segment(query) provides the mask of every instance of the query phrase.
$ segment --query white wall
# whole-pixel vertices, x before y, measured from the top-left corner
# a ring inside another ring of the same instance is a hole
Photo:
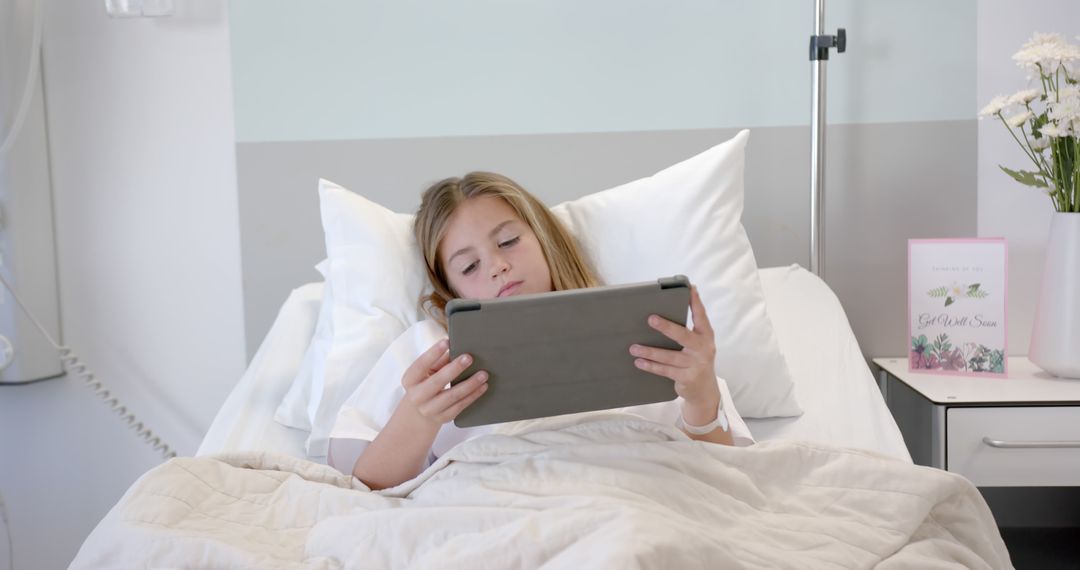
[[[1010,354],[1027,354],[1043,266],[1050,219],[1053,211],[1049,198],[1037,190],[1017,183],[1001,171],[998,164],[1015,169],[1028,167],[1022,151],[999,121],[982,120],[978,130],[978,235],[986,237],[1005,237],[1009,244],[1008,344]],[[1036,32],[1060,32],[1072,43],[1080,43],[1080,3],[1075,0],[979,0],[977,21],[977,101],[972,102],[972,109],[979,109],[996,95],[1013,93],[1027,87],[1025,71],[1016,66],[1010,57]]]
[[[227,12],[223,0],[176,2],[177,14],[166,20],[114,20],[107,18],[102,1],[56,0],[46,3],[44,79],[54,200],[63,337],[116,395],[182,454],[192,454],[225,396],[244,370],[244,351],[234,138]],[[158,457],[132,435],[78,380],[66,378],[27,386],[0,388],[0,490],[9,505],[17,568],[61,568],[69,564],[83,539],[135,478],[158,462]]]

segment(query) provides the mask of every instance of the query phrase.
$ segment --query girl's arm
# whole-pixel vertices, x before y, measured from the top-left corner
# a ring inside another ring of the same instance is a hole
[[[352,475],[373,490],[393,487],[418,475],[426,467],[428,453],[441,426],[433,423],[412,412],[403,401],[397,408],[384,428],[359,456],[352,470]]]
[[[451,363],[449,355],[449,342],[444,339],[434,345],[414,361],[402,378],[405,396],[398,405],[387,424],[361,454],[351,471],[353,475],[373,490],[393,487],[415,477],[424,469],[428,453],[442,425],[454,419],[457,415],[486,391],[488,374],[484,371],[479,371],[466,380],[446,389],[447,385],[471,364],[470,355],[461,355]]]

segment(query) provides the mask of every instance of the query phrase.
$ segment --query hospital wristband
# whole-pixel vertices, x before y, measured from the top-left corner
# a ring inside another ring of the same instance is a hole
[[[717,410],[716,419],[709,423],[703,426],[695,426],[686,423],[681,413],[675,426],[692,435],[705,435],[710,433],[719,427],[726,433],[729,429],[729,422],[723,407],[723,398],[721,398]]]

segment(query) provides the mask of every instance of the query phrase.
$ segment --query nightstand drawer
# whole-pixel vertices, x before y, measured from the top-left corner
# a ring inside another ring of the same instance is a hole
[[[956,407],[948,409],[946,423],[946,464],[949,471],[962,474],[978,486],[1080,486],[1080,406],[1033,406],[1029,407]]]

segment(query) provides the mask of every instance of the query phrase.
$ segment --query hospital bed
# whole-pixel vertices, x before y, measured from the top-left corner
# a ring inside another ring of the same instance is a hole
[[[793,377],[802,416],[747,420],[759,444],[745,449],[674,440],[661,427],[601,417],[598,428],[564,426],[515,438],[481,438],[458,446],[412,482],[377,494],[305,454],[305,432],[276,424],[273,413],[295,376],[317,320],[323,285],[311,282],[292,291],[247,370],[219,412],[194,458],[177,458],[143,476],[89,537],[72,567],[172,566],[289,568],[390,567],[730,567],[813,568],[1012,567],[990,512],[974,487],[958,475],[914,465],[869,370],[838,299],[822,280],[797,265],[759,270],[769,313]]]
[[[674,426],[616,410],[507,423],[445,451],[418,476],[393,488],[371,492],[360,480],[324,464],[326,425],[367,373],[361,356],[386,350],[350,340],[397,336],[392,327],[419,319],[415,303],[426,282],[409,219],[328,181],[320,180],[319,191],[328,262],[320,271],[328,281],[303,285],[291,293],[246,371],[221,408],[195,457],[175,458],[143,475],[89,535],[72,567],[364,568],[693,568],[697,567],[848,568],[1011,567],[992,514],[976,488],[962,476],[913,464],[872,376],[837,297],[822,280],[797,265],[759,270],[741,224],[744,150],[747,131],[654,175],[551,208],[576,238],[604,283],[627,283],[683,268],[705,298],[720,302],[709,309],[717,341],[716,372],[732,386],[732,398],[758,442],[741,448],[691,440]],[[304,373],[325,342],[328,330],[331,345],[322,374]],[[291,415],[294,393],[302,396],[302,416]]]

